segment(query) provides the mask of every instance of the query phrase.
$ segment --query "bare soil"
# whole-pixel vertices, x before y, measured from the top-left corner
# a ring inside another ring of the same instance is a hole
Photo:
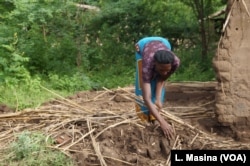
[[[172,125],[175,130],[175,138],[171,140],[163,136],[163,134],[159,126],[140,121],[137,116],[134,110],[135,103],[131,99],[133,92],[133,87],[128,87],[117,90],[109,90],[80,92],[65,99],[59,99],[45,103],[39,109],[27,109],[20,113],[15,113],[5,105],[0,106],[0,140],[2,140],[0,148],[8,144],[7,135],[3,136],[3,134],[10,130],[16,130],[20,132],[27,129],[34,130],[38,130],[50,135],[55,139],[55,144],[53,148],[60,150],[74,159],[79,166],[103,165],[113,166],[122,165],[158,166],[170,164],[170,153],[171,149],[249,149],[249,142],[241,142],[233,140],[234,134],[228,127],[223,126],[217,122],[215,111],[215,82],[200,83],[168,83],[166,87],[166,100],[164,104],[164,111],[162,114]],[[4,125],[7,121],[13,125]],[[11,118],[12,122],[9,122]]]

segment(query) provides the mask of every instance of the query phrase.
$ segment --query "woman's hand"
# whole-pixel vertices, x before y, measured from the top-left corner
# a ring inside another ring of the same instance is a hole
[[[172,126],[167,122],[163,119],[162,120],[160,123],[161,128],[164,134],[167,138],[173,139],[174,137],[174,132]]]

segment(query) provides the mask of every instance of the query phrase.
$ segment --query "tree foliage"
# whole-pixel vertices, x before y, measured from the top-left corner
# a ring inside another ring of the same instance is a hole
[[[12,40],[10,44],[2,44],[1,47],[0,51],[1,55],[0,64],[0,82],[5,83],[10,83],[22,81],[29,79],[29,71],[25,68],[25,64],[29,61],[29,58],[24,56],[24,53],[19,51],[17,48],[18,41],[18,37],[16,33],[15,33]]]
[[[208,19],[209,15],[213,14],[219,8],[225,4],[225,2],[221,0],[181,0],[181,2],[190,7],[194,13],[194,15],[198,24],[199,29],[198,33],[199,32],[200,39],[197,40],[200,41],[202,50],[201,51],[201,56],[203,60],[203,61],[207,59],[208,53],[209,52],[208,45],[210,44],[209,42],[211,38],[215,37],[214,35],[209,33],[210,29],[209,24],[210,23]]]
[[[147,15],[147,13],[151,13],[152,14],[148,14],[148,18],[147,21],[151,24],[147,26],[151,31],[151,35],[158,35],[163,36],[168,38],[174,42],[173,44],[177,45],[177,39],[181,39],[181,40],[189,38],[191,38],[197,33],[197,29],[196,24],[197,24],[192,11],[190,7],[184,4],[180,1],[176,1],[170,0],[166,1],[162,0],[156,2],[155,4],[153,0],[144,0],[144,6],[146,7],[144,15]]]
[[[174,51],[181,57],[182,64],[178,74],[185,74],[189,67],[195,69],[188,64],[197,65],[200,70],[205,71],[211,68],[208,64],[206,60],[202,59],[202,55],[206,55],[207,51],[213,54],[210,47],[201,47],[206,46],[213,45],[209,39],[212,35],[209,30],[209,25],[206,18],[220,6],[225,5],[219,0],[210,1],[174,0],[160,0],[156,1],[150,0],[135,0],[131,1],[123,0],[66,0],[62,1],[54,0],[5,0],[0,3],[1,16],[0,37],[0,51],[3,58],[0,60],[2,69],[1,76],[2,80],[8,77],[14,77],[8,70],[15,71],[15,78],[20,78],[20,74],[33,76],[38,74],[43,78],[50,80],[64,80],[59,83],[65,87],[71,82],[77,83],[68,87],[75,87],[83,78],[94,85],[97,85],[105,82],[107,76],[110,79],[123,75],[132,78],[134,69],[134,44],[141,38],[147,36],[162,36],[168,38],[174,47]],[[76,4],[93,5],[101,10],[95,10],[77,6]],[[18,37],[18,42],[13,45],[13,36],[16,33]],[[68,81],[67,77],[74,75],[74,79]],[[8,48],[15,46],[15,49],[11,52]],[[204,20],[204,24],[201,28],[200,20]],[[63,88],[57,84],[53,84],[57,87]],[[114,85],[108,81],[108,85]],[[7,66],[5,61],[9,62]]]

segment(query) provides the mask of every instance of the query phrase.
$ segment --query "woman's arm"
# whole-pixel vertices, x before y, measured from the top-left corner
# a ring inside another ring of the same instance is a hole
[[[150,83],[146,83],[144,82],[142,87],[143,93],[143,98],[147,107],[152,115],[157,119],[160,124],[161,127],[163,131],[164,135],[170,138],[173,138],[173,130],[172,128],[165,120],[160,114],[155,105],[151,100],[151,87]]]
[[[151,114],[153,114],[156,119],[159,120],[161,119],[161,117],[154,103],[152,102],[151,97],[151,87],[150,83],[143,83],[142,89],[143,91],[143,98],[147,107],[149,110]]]
[[[156,89],[156,99],[155,104],[159,109],[160,110],[161,109],[163,104],[162,103],[161,99],[162,95],[162,91],[163,87],[165,84],[164,80],[160,79],[157,80]]]

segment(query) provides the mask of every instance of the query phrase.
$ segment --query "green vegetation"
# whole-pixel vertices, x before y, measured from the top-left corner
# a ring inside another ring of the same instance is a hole
[[[38,133],[25,131],[20,134],[17,137],[16,141],[11,144],[10,145],[8,150],[6,150],[5,154],[6,154],[2,160],[0,165],[17,166],[15,165],[22,166],[52,166],[50,165],[57,166],[73,166],[74,162],[72,161],[61,152],[53,149],[49,148],[53,143],[53,140],[40,133]]]
[[[214,31],[213,21],[206,18],[211,14],[224,6],[223,1],[217,0],[209,0],[203,3],[190,0],[185,1],[161,0],[156,2],[136,0],[131,1],[123,0],[111,0],[105,1],[91,0],[87,1],[77,0],[60,1],[56,0],[5,0],[0,2],[0,57],[0,103],[5,104],[18,110],[30,107],[37,107],[42,103],[53,98],[52,94],[40,87],[42,86],[56,92],[63,96],[72,94],[78,91],[97,89],[104,87],[113,88],[125,86],[133,84],[135,68],[134,43],[145,36],[161,36],[166,37],[170,40],[174,51],[181,59],[181,65],[177,72],[168,81],[207,81],[214,80],[214,72],[211,64],[216,48],[216,44],[220,35]],[[85,8],[76,4],[90,5]],[[95,7],[93,10],[87,7]]]

